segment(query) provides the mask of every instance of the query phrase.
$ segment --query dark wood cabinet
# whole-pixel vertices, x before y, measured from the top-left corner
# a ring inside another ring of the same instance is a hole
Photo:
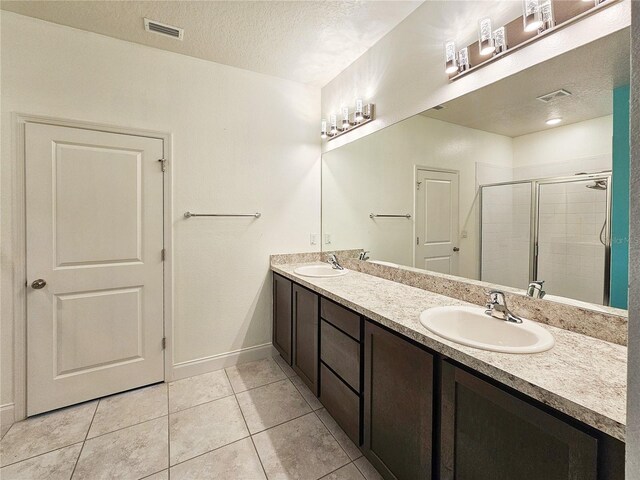
[[[273,276],[273,328],[272,341],[274,346],[279,352],[283,359],[290,365],[292,361],[292,282],[286,278],[274,273]]]
[[[594,480],[598,479],[598,442],[596,438],[529,403],[445,361],[442,365],[441,448],[441,468],[440,479],[445,480],[567,480],[571,479]]]
[[[293,296],[293,355],[292,368],[316,396],[318,395],[319,344],[319,295],[295,283],[292,288]]]
[[[434,358],[431,354],[403,338],[367,321],[364,330],[364,407],[363,452],[384,478],[404,480],[432,479]]]
[[[341,379],[323,363],[321,363],[320,371],[321,379],[321,383],[320,400],[327,410],[349,437],[356,445],[360,445],[360,396],[356,393]]]

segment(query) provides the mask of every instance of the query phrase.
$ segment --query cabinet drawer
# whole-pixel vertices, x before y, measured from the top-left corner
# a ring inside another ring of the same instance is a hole
[[[320,373],[321,381],[321,391],[320,400],[326,409],[356,445],[360,445],[360,398],[323,364],[321,363]]]
[[[321,297],[321,317],[325,320],[342,330],[355,339],[359,341],[361,338],[360,326],[361,322],[361,316],[331,301]]]
[[[360,392],[360,344],[352,338],[325,321],[321,320],[321,360],[330,367],[346,382],[357,391]]]

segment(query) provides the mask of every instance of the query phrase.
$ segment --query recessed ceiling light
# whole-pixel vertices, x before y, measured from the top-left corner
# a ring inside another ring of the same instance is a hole
[[[561,118],[550,118],[552,119],[548,119],[546,122],[547,125],[555,125],[559,124],[562,120]]]

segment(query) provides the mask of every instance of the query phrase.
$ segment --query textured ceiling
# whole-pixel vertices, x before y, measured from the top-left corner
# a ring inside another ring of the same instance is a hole
[[[446,103],[443,110],[427,110],[423,115],[448,122],[512,137],[552,128],[544,123],[550,118],[561,117],[564,125],[612,114],[612,89],[630,83],[630,31],[628,27],[618,32],[552,59],[476,91]],[[540,96],[563,88],[573,94],[569,97],[555,99],[546,104],[535,98]]]
[[[420,5],[421,1],[179,1],[8,1],[2,0],[1,9],[141,44],[316,86],[323,86],[356,59]],[[144,31],[143,17],[185,29],[184,41],[180,41]]]

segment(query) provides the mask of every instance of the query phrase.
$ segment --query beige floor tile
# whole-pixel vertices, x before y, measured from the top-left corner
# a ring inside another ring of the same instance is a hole
[[[316,413],[324,424],[337,440],[340,445],[350,458],[352,461],[363,455],[356,445],[347,435],[328,412],[323,408],[316,411]]]
[[[167,384],[161,384],[122,393],[101,399],[89,432],[89,438],[104,434],[162,416],[167,415]]]
[[[77,459],[83,443],[78,443],[73,445],[66,447],[16,463],[0,469],[0,479],[5,480],[69,480],[76,464]]]
[[[258,480],[266,478],[250,437],[239,441],[187,461],[171,468],[171,480],[223,479],[252,480]]]
[[[169,407],[171,412],[175,412],[187,408],[234,394],[224,369],[176,381],[169,384]]]
[[[249,435],[240,409],[234,396],[230,396],[169,415],[171,466],[243,438]]]
[[[14,424],[0,442],[0,465],[4,466],[44,453],[64,447],[84,440],[92,420],[98,402],[94,401],[35,416]]]
[[[379,473],[367,459],[363,456],[353,462],[358,468],[365,478],[367,480],[383,480],[383,477]]]
[[[287,377],[291,377],[296,376],[296,374],[289,364],[288,365],[284,359],[279,355],[273,358],[283,371]]]
[[[272,358],[268,358],[263,360],[242,364],[227,368],[226,370],[233,389],[236,393],[287,378],[282,370]]]
[[[343,467],[322,478],[322,480],[366,480],[356,466],[352,463],[351,463]]]
[[[169,471],[168,469],[151,475],[140,480],[168,480],[169,478]]]
[[[311,412],[310,407],[292,383],[288,379],[250,390],[237,394],[237,399],[250,431],[253,434],[287,421],[305,414]]]
[[[168,467],[168,451],[167,416],[126,428],[91,439],[87,440],[82,451],[72,480],[82,480],[123,479],[127,478],[136,479],[144,477]]]
[[[313,410],[317,410],[324,407],[319,400],[303,382],[298,376],[289,378],[291,381],[305,399],[312,409]]]
[[[333,437],[315,414],[309,414],[262,432],[253,437],[260,458],[270,480],[277,479],[303,479],[308,480],[317,479],[349,463],[349,459]]]

